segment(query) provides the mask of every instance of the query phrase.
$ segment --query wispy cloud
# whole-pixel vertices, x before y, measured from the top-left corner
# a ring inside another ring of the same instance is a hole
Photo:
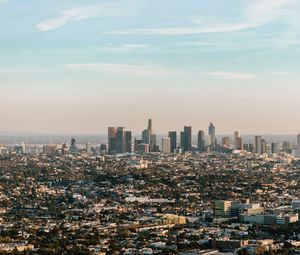
[[[173,75],[177,75],[181,73],[179,70],[169,69],[164,67],[142,66],[124,64],[106,63],[81,63],[77,64],[68,64],[64,66],[65,69],[71,71],[92,71],[105,73],[117,75],[142,76],[149,76],[153,77],[157,76],[162,77]]]
[[[276,19],[284,17],[290,11],[286,8],[293,7],[293,5],[299,4],[299,2],[295,0],[253,0],[246,2],[246,6],[243,12],[243,16],[241,22],[233,23],[227,23],[221,22],[213,24],[205,22],[203,19],[198,18],[188,19],[195,25],[186,27],[170,27],[148,28],[138,28],[123,30],[114,31],[108,32],[109,34],[120,35],[186,35],[199,34],[220,33],[236,31],[252,28],[258,27],[268,23]]]
[[[212,76],[218,78],[226,79],[239,80],[250,80],[255,78],[256,76],[256,75],[248,73],[233,72],[217,71],[215,72],[211,72],[207,73],[207,75]]]
[[[117,0],[119,1],[114,1],[98,4],[89,5],[85,6],[80,6],[72,8],[62,11],[58,13],[52,18],[42,21],[35,26],[38,30],[42,31],[46,31],[56,29],[66,25],[77,21],[84,20],[97,17],[103,18],[112,17],[125,17],[131,15],[133,11],[136,7],[141,4],[136,0],[129,0],[121,1]]]
[[[144,44],[122,44],[121,46],[125,47],[126,48],[136,49],[145,48],[149,46],[145,44]]]
[[[136,51],[140,51],[141,50],[149,47],[149,45],[145,44],[120,44],[122,45],[115,46],[111,46],[97,47],[97,51],[101,52],[116,53],[127,53]]]
[[[283,71],[274,71],[270,72],[270,74],[282,76],[286,76],[290,74],[289,72]]]
[[[240,30],[253,27],[249,24],[244,23],[244,24],[222,25],[215,25],[207,27],[200,27],[196,26],[190,27],[179,27],[161,28],[139,29],[135,29],[121,30],[108,32],[108,34],[117,35],[185,35],[215,33],[228,32],[233,31]]]

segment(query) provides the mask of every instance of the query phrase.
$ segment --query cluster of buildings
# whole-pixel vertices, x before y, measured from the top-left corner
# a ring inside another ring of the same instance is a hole
[[[131,144],[132,134],[130,131],[125,131],[125,129],[121,127],[116,128],[114,127],[108,127],[108,142],[109,154],[122,153],[127,153],[136,152],[140,154],[143,154],[151,152],[161,152],[166,154],[175,153],[182,153],[191,151],[196,150],[203,152],[208,150],[213,151],[217,151],[217,143],[214,124],[210,123],[209,130],[209,136],[208,143],[206,144],[204,131],[200,130],[198,133],[198,137],[197,148],[194,148],[192,144],[192,126],[184,126],[184,130],[180,132],[180,143],[178,143],[177,135],[177,131],[169,131],[168,136],[162,138],[161,145],[161,149],[157,142],[157,136],[154,132],[152,123],[152,119],[149,119],[147,128],[142,131],[141,139],[134,138],[133,146],[129,147],[129,144]],[[121,150],[116,147],[117,142],[123,145]],[[118,134],[118,129],[120,133],[124,132],[124,135]],[[126,132],[128,134],[126,137]],[[125,146],[126,143],[128,147]]]
[[[8,155],[11,153],[15,153],[19,155],[24,154],[46,154],[47,156],[64,155],[69,153],[76,154],[83,152],[94,155],[111,155],[134,154],[160,153],[168,154],[175,153],[196,152],[205,153],[209,152],[234,153],[252,153],[260,155],[271,154],[277,154],[284,153],[289,154],[296,158],[300,158],[300,134],[298,135],[296,144],[292,144],[288,141],[284,141],[280,143],[272,141],[268,142],[261,136],[255,136],[253,143],[249,143],[249,139],[245,140],[238,131],[234,131],[232,140],[230,136],[223,136],[218,143],[216,132],[216,128],[213,123],[209,124],[207,136],[203,130],[197,131],[196,140],[193,135],[191,126],[184,126],[183,131],[179,132],[175,131],[169,131],[167,136],[158,137],[154,131],[152,119],[149,119],[147,127],[142,132],[140,136],[133,136],[132,131],[128,131],[123,127],[108,127],[107,143],[95,144],[88,143],[78,145],[75,138],[72,138],[70,144],[64,142],[61,144],[27,145],[23,142],[19,145],[15,145],[5,146],[0,144],[0,156]]]
[[[221,143],[218,143],[216,135],[216,129],[213,123],[210,123],[208,130],[208,137],[203,130],[199,130],[197,134],[197,143],[195,147],[193,144],[192,126],[184,126],[184,130],[179,133],[179,141],[178,138],[177,131],[169,131],[168,136],[162,137],[161,146],[158,145],[157,140],[157,136],[154,132],[152,123],[152,119],[148,119],[148,126],[142,133],[141,139],[135,138],[132,145],[132,131],[127,131],[122,127],[117,128],[113,127],[108,128],[108,154],[128,153],[137,152],[135,153],[143,154],[151,152],[160,152],[168,154],[173,153],[181,153],[194,151],[203,152],[229,152],[234,150],[237,151],[245,151],[262,155],[268,153],[277,153],[282,152],[289,153],[296,157],[300,157],[300,133],[297,137],[297,144],[293,148],[290,143],[285,141],[281,145],[274,142],[268,145],[267,141],[260,136],[255,136],[254,143],[245,143],[238,131],[235,131],[233,137],[233,142],[231,143],[229,135],[221,138]]]
[[[161,144],[154,131],[151,119],[147,127],[142,133],[141,138],[133,138],[132,132],[122,127],[109,127],[108,132],[108,142],[103,144],[79,143],[73,137],[69,143],[53,144],[40,144],[0,145],[0,229],[1,239],[0,252],[24,252],[28,254],[95,254],[99,255],[120,254],[178,254],[185,255],[214,254],[271,254],[300,253],[300,188],[299,161],[295,155],[300,148],[300,134],[296,145],[268,143],[260,136],[256,136],[253,145],[245,143],[239,132],[234,132],[232,144],[229,137],[223,137],[220,144],[217,140],[214,125],[210,123],[207,137],[201,129],[197,135],[197,143],[193,142],[192,127],[185,126],[178,139],[176,131],[170,131],[167,137],[162,137]]]
[[[273,225],[275,224],[286,225],[300,221],[300,214],[298,214],[300,208],[299,204],[297,207],[288,207],[283,210],[274,211],[270,210],[265,211],[265,209],[261,203],[250,203],[250,198],[242,201],[229,201],[223,200],[219,201],[215,201],[214,206],[214,210],[215,222],[223,222],[236,217],[239,222],[255,224],[266,225]]]

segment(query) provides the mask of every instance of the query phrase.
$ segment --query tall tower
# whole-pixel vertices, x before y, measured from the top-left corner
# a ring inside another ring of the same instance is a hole
[[[199,130],[198,133],[198,139],[197,143],[198,151],[203,152],[205,151],[205,135],[203,130]]]
[[[155,135],[152,123],[152,119],[148,119],[148,129],[150,142],[150,146],[151,144],[152,146],[157,144],[156,137],[156,135]]]
[[[272,143],[271,146],[271,152],[274,153],[278,153],[279,152],[279,148],[278,143]]]
[[[212,122],[211,124],[210,122],[209,128],[210,144],[211,151],[215,151],[216,149],[216,142],[217,144],[216,138],[215,127]]]
[[[86,153],[91,154],[91,145],[88,141],[85,146],[86,148]]]
[[[297,145],[299,148],[300,150],[300,134],[298,134],[297,137]]]
[[[190,151],[192,150],[192,127],[190,126],[185,126],[184,129],[184,131],[187,135],[187,150]]]
[[[229,148],[230,146],[230,137],[226,136],[227,137],[223,137],[222,140],[222,146],[226,148]]]
[[[169,135],[168,135],[170,139],[171,147],[171,153],[175,153],[174,152],[177,146],[177,132],[175,131],[169,131]]]
[[[236,151],[238,149],[238,145],[237,142],[238,144],[239,133],[240,132],[236,131],[234,133],[234,142],[233,147]]]
[[[118,127],[116,133],[116,153],[124,153],[125,151],[125,128],[123,127]]]
[[[243,141],[242,136],[241,138],[238,131],[235,131],[234,134],[234,142],[233,146],[234,150],[242,150],[243,148]]]
[[[152,119],[148,119],[148,129],[151,136],[153,133]]]
[[[145,145],[146,144],[150,145],[150,136],[149,129],[145,129],[144,131],[143,129],[142,136],[142,141]]]
[[[76,153],[77,152],[76,139],[75,138],[71,138],[71,144],[70,149],[71,153]]]
[[[263,138],[261,141],[261,154],[267,153],[267,143]]]
[[[116,128],[114,127],[108,127],[108,146],[109,154],[113,154],[115,152],[116,148]]]
[[[184,152],[185,151],[191,151],[192,147],[192,127],[190,126],[184,126],[184,131],[180,133],[181,146]]]
[[[243,141],[242,137],[237,137],[236,144],[236,149],[239,150],[243,150]]]
[[[260,154],[262,154],[262,137],[260,136],[255,136],[255,153]]]
[[[132,132],[130,131],[125,131],[125,152],[128,153],[132,153]]]

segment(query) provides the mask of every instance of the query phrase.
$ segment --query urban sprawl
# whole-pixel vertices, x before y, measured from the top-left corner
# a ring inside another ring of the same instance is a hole
[[[266,141],[262,136],[253,136],[253,143],[245,143],[238,131],[234,132],[233,139],[226,136],[217,142],[215,126],[210,122],[207,135],[201,129],[197,134],[197,144],[192,143],[192,127],[186,125],[182,132],[171,131],[158,142],[153,127],[151,118],[140,138],[133,138],[132,133],[123,127],[109,127],[107,142],[102,144],[77,143],[75,138],[71,139],[70,144],[64,142],[57,144],[0,144],[0,254],[95,254],[99,255],[120,254],[178,254],[182,255],[215,254],[300,254],[300,135],[295,136],[295,143],[283,141],[279,143]]]

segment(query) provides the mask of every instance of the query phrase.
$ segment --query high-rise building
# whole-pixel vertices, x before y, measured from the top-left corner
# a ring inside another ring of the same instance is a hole
[[[300,158],[300,134],[298,134],[297,137],[297,144],[295,152],[295,156],[298,158]]]
[[[171,139],[169,137],[165,137],[163,138],[162,139],[162,152],[167,154],[171,153]]]
[[[70,149],[71,153],[76,153],[77,151],[76,139],[74,138],[72,138],[71,141]]]
[[[170,131],[168,137],[169,135],[171,146],[171,153],[175,153],[174,152],[177,146],[177,132],[175,131]]]
[[[135,137],[134,144],[134,152],[137,152],[138,150],[138,145],[143,143],[143,141],[139,139],[136,139]]]
[[[279,147],[278,143],[272,143],[271,146],[271,152],[274,153],[278,153],[279,151]]]
[[[209,129],[209,134],[210,140],[209,138],[210,143],[210,145],[209,143],[210,149],[211,151],[215,151],[217,147],[217,143],[216,136],[215,127],[212,122],[211,124],[210,122]]]
[[[289,142],[288,141],[284,141],[282,145],[283,151],[283,152],[287,153],[291,153],[291,146]]]
[[[148,129],[151,136],[153,133],[152,119],[148,119]]]
[[[234,142],[233,147],[236,151],[237,149],[237,141],[239,137],[239,133],[240,132],[236,131],[234,133]]]
[[[230,137],[226,136],[228,137],[223,137],[222,140],[222,147],[227,148],[231,147],[230,146]]]
[[[125,128],[123,127],[118,127],[116,133],[116,153],[124,153],[125,151]]]
[[[260,154],[262,154],[262,137],[260,136],[255,136],[255,153]]]
[[[261,154],[267,153],[267,144],[265,140],[263,138],[261,141]]]
[[[116,128],[114,127],[109,127],[108,130],[108,146],[109,154],[113,154],[116,150]]]
[[[128,153],[132,153],[132,132],[130,131],[125,131],[125,152]]]
[[[152,119],[148,119],[148,128],[150,141],[150,145],[156,144],[157,143],[156,138],[156,134],[155,136],[154,131],[152,123]]]
[[[248,151],[253,153],[254,151],[254,145],[250,143],[248,146]]]
[[[180,146],[183,152],[185,152],[186,151],[184,145],[185,147],[185,141],[187,140],[186,135],[187,134],[183,131],[181,131],[180,134]]]
[[[189,151],[193,150],[192,149],[192,127],[190,126],[185,126],[184,129],[184,131],[180,133],[181,145],[182,148],[184,152]]]
[[[150,145],[150,134],[149,129],[145,129],[142,133],[142,139],[143,143]]]
[[[150,139],[150,144],[153,145],[157,145],[157,139],[156,134],[151,134]]]
[[[187,147],[188,151],[191,151],[192,149],[192,127],[190,126],[185,126],[184,129],[184,131],[187,135]]]
[[[91,152],[91,144],[87,142],[86,145],[86,153],[90,154]]]
[[[200,152],[204,152],[206,148],[205,147],[205,134],[203,130],[199,130],[198,133],[198,138],[197,143],[198,151]]]
[[[237,137],[236,140],[236,150],[243,150],[243,141],[242,137]]]

